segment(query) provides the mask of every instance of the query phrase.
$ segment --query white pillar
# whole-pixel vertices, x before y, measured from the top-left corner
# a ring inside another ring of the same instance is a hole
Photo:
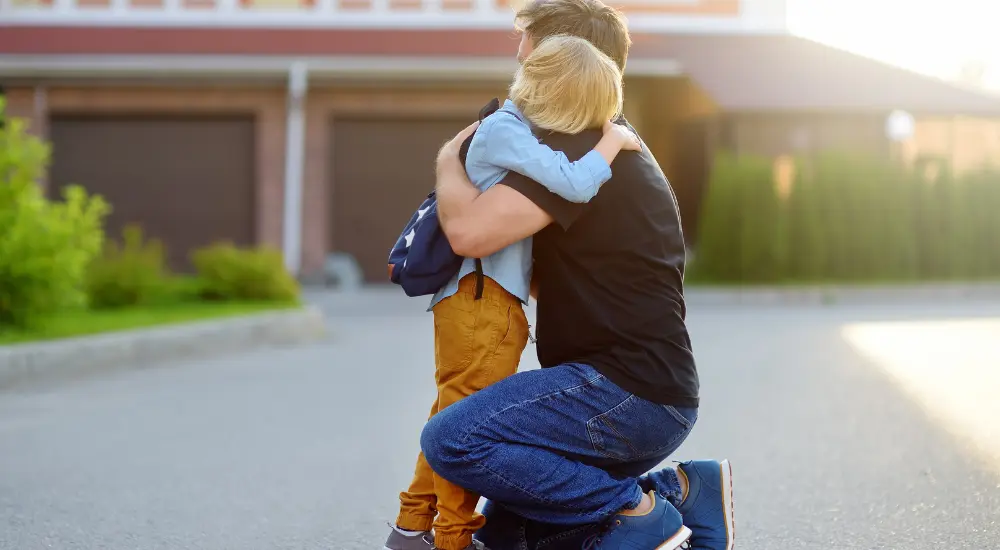
[[[305,62],[296,61],[289,69],[286,134],[284,205],[283,228],[283,249],[286,268],[294,275],[298,274],[301,266],[302,248],[301,241],[302,233],[303,171],[304,167],[305,117],[304,109],[308,86],[308,67]]]
[[[320,13],[325,15],[329,15],[335,13],[338,9],[338,4],[336,0],[318,0],[315,4],[315,10]]]
[[[53,0],[52,9],[57,13],[62,14],[71,13],[77,9],[77,2],[74,0]],[[9,0],[4,0],[4,9],[8,9],[12,2]]]
[[[239,0],[216,0],[214,9],[215,13],[212,15],[223,14],[231,14],[240,11],[245,11],[241,4],[240,6]]]
[[[173,15],[182,12],[184,9],[183,0],[164,0],[163,5],[163,9],[171,15]]]

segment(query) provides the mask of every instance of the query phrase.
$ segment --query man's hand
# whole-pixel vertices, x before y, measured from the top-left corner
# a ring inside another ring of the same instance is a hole
[[[460,132],[453,138],[444,144],[444,146],[439,151],[436,164],[438,172],[440,172],[442,165],[451,162],[460,163],[460,153],[461,147],[465,140],[474,133],[481,123],[477,121]]]

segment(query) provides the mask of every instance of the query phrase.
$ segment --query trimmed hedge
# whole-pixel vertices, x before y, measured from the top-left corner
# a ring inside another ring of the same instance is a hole
[[[697,255],[690,268],[693,281],[718,283],[856,282],[926,280],[973,280],[1000,277],[1000,171],[989,169],[955,176],[943,162],[927,158],[911,169],[882,160],[841,153],[825,153],[796,162],[795,180],[789,196],[781,197],[776,187],[772,160],[758,157],[717,156],[701,213]]]
[[[782,205],[774,189],[771,162],[760,158],[738,158],[732,155],[720,155],[715,164],[704,205],[699,232],[700,238],[697,260],[698,274],[706,280],[723,282],[733,280],[748,282],[764,282],[780,277],[785,269],[785,241],[787,220],[781,214]]]

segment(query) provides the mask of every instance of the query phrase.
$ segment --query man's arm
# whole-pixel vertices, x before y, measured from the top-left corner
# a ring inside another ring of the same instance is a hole
[[[500,182],[481,194],[469,181],[459,156],[463,142],[470,138],[478,126],[478,122],[465,129],[442,147],[437,160],[437,190],[438,212],[442,227],[453,249],[457,254],[468,257],[484,257],[496,252],[513,243],[533,235],[555,221],[565,229],[586,209],[587,205],[566,201],[540,184],[516,172],[511,172]],[[579,152],[579,156],[600,139],[598,132],[592,142]]]
[[[471,184],[456,154],[452,156],[443,149],[437,168],[437,190],[438,214],[442,228],[456,254],[463,256],[480,258],[487,256],[536,233],[551,223],[552,219],[547,213],[521,194],[509,187],[498,185],[492,187],[482,194]]]

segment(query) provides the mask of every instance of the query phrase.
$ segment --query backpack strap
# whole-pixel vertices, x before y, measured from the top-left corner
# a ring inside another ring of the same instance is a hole
[[[484,279],[485,278],[481,258],[475,258],[475,271],[476,275],[475,294],[475,300],[481,299],[483,295],[485,282]],[[481,121],[490,115],[498,111],[500,107],[499,98],[495,98],[480,111],[479,116],[479,120]],[[464,164],[468,150],[468,146],[471,142],[472,136],[463,144],[464,151],[459,152]]]
[[[483,270],[482,261],[480,258],[476,258],[475,261],[476,276],[475,295],[475,300],[478,300],[482,298],[484,290],[484,274]]]

